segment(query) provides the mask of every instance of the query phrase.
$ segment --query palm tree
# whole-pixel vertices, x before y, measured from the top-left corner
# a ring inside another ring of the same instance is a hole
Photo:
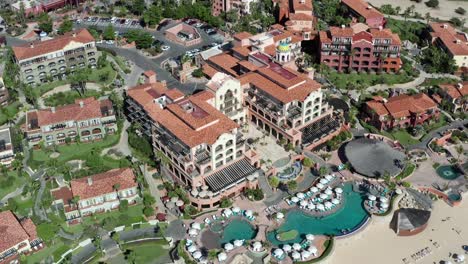
[[[401,11],[401,7],[400,6],[396,6],[395,9],[396,15],[399,15]]]
[[[426,24],[430,24],[429,23],[432,18],[429,12],[428,12],[425,14]]]
[[[455,148],[456,151],[458,156],[457,158],[457,162],[459,163],[461,159],[460,159],[464,151],[464,149],[462,145],[457,145]]]

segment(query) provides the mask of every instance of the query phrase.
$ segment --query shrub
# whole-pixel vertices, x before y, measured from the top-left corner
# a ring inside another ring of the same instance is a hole
[[[226,208],[231,206],[232,205],[232,201],[228,198],[227,197],[223,197],[220,201],[220,207],[222,208]]]
[[[455,12],[461,15],[465,15],[466,14],[466,10],[462,7],[459,7],[455,9]]]
[[[311,167],[315,164],[314,163],[310,158],[306,157],[305,157],[302,162],[303,164],[303,166],[307,167]]]
[[[200,78],[204,76],[203,70],[200,68],[197,69],[192,72],[192,76],[196,78]]]
[[[143,213],[146,217],[148,217],[153,216],[155,211],[153,207],[150,207],[146,206],[145,208],[144,206]]]
[[[438,7],[439,3],[439,1],[437,0],[430,0],[426,2],[425,1],[426,6],[433,8],[434,8]]]

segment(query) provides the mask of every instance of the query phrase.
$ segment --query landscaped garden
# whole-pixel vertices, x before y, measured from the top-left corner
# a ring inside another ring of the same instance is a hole
[[[346,89],[351,90],[355,89],[358,90],[366,88],[373,85],[382,84],[387,84],[389,85],[408,82],[414,79],[412,76],[404,72],[396,74],[379,74],[357,73],[344,73],[332,72],[327,75],[327,78],[339,89]]]
[[[88,89],[90,90],[85,90],[83,94],[81,94],[77,91],[76,90],[72,90],[64,92],[59,92],[45,98],[43,103],[47,106],[60,106],[72,104],[74,103],[76,99],[93,97],[97,99],[103,95],[104,93],[101,91],[92,90]]]
[[[20,102],[16,101],[5,107],[2,107],[1,111],[0,109],[0,125],[2,125],[8,122],[8,121],[12,121],[16,115],[20,110],[21,106],[22,106]]]
[[[165,263],[161,260],[166,260],[168,256],[169,251],[168,247],[168,243],[163,239],[159,240],[139,243],[135,243],[124,245],[122,250],[127,257],[128,260],[132,260],[135,263]]]

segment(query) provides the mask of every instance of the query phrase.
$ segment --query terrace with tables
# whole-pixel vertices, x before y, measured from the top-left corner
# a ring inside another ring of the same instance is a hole
[[[304,127],[301,129],[302,135],[302,144],[307,147],[308,145],[316,143],[330,135],[340,130],[341,125],[339,121],[338,121],[332,116],[328,115],[321,119]]]

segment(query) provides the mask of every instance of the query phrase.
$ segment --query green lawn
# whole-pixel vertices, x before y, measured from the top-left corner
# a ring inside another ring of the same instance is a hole
[[[390,133],[393,137],[393,138],[397,140],[404,146],[405,146],[416,144],[420,142],[416,139],[412,138],[412,136],[405,130],[398,130],[398,131]]]
[[[436,86],[440,84],[447,84],[447,83],[451,84],[459,82],[455,79],[451,78],[426,78],[425,81],[419,86]]]
[[[9,193],[13,192],[17,188],[28,181],[28,177],[26,174],[23,178],[18,178],[17,173],[16,171],[9,171],[8,170],[7,175],[2,175],[0,172],[0,199],[2,198]]]
[[[85,217],[82,224],[86,225],[90,225],[94,223],[100,223],[106,218],[113,218],[117,219],[115,226],[119,226],[124,225],[128,226],[129,225],[136,222],[144,221],[143,214],[142,215],[143,207],[141,203],[136,205],[130,206],[126,212],[120,212],[119,210],[115,210],[107,213],[97,214],[93,216]],[[120,217],[125,215],[125,218]]]
[[[423,32],[425,31],[427,26],[423,23],[419,22],[405,21],[397,20],[390,18],[386,18],[387,22],[386,27],[391,29],[393,33],[399,34],[401,40],[410,40],[411,42],[421,44]]]
[[[61,164],[71,160],[84,160],[93,148],[98,148],[103,149],[117,144],[121,134],[107,135],[103,140],[87,143],[83,143],[57,146],[57,151],[61,154],[57,159],[57,163]],[[33,169],[37,168],[45,162],[50,161],[50,153],[41,149],[39,150],[34,150],[32,157],[29,161],[30,165]]]
[[[293,229],[293,230],[286,231],[279,234],[278,235],[277,239],[280,241],[286,241],[295,239],[298,235],[298,231]]]
[[[127,66],[127,65],[122,57],[118,56],[113,56],[113,55],[109,53],[108,56],[110,56],[115,60],[118,65],[122,70],[123,71],[125,72],[130,70]]]
[[[127,250],[131,250],[135,252],[136,257],[135,259],[135,263],[159,263],[158,260],[164,258],[169,254],[169,250],[163,247],[168,245],[166,241],[162,240],[154,241],[139,244],[129,245],[125,245],[123,251]]]
[[[58,239],[56,239],[54,244],[50,245],[46,245],[46,247],[36,253],[33,254],[26,257],[26,263],[30,264],[34,264],[39,263],[50,256],[54,256],[56,251],[62,251],[63,249],[64,243]]]
[[[413,80],[413,77],[409,76],[405,73],[397,74],[378,74],[356,73],[344,73],[332,72],[327,76],[330,81],[339,89],[356,89],[361,87],[366,88],[373,85],[380,84],[389,84],[389,85],[401,83],[405,83]]]
[[[404,169],[400,174],[396,176],[396,179],[401,180],[407,177],[412,174],[416,167],[416,165],[412,163],[410,163],[406,165]]]
[[[47,106],[60,106],[64,105],[73,104],[74,103],[76,99],[83,98],[93,97],[97,99],[103,95],[103,92],[94,90],[86,90],[84,95],[81,95],[75,90],[72,91],[60,92],[47,97],[44,100],[44,104]]]
[[[8,117],[14,117],[20,110],[21,106],[22,106],[20,102],[13,102],[13,103],[1,109],[0,110],[0,125],[2,125],[8,122]]]

